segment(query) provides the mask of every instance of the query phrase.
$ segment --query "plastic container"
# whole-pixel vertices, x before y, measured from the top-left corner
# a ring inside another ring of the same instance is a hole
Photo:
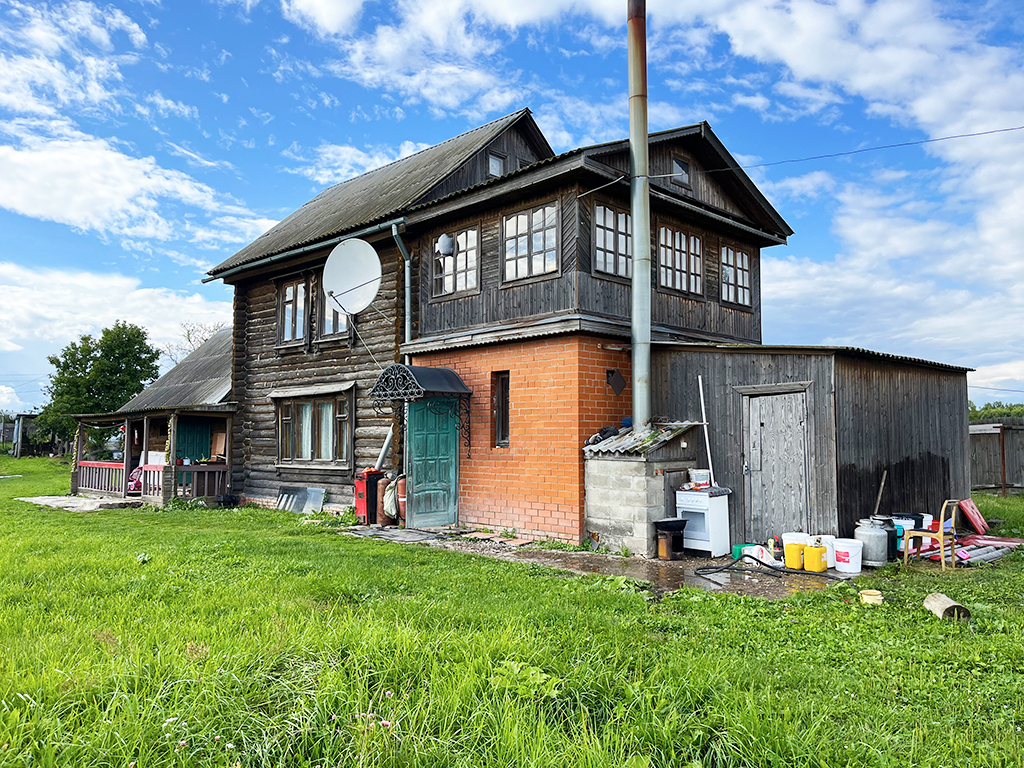
[[[783,551],[787,544],[796,543],[807,545],[810,541],[810,537],[806,534],[802,532],[784,532],[782,536]]]
[[[805,546],[803,543],[792,542],[785,544],[784,548],[785,556],[785,566],[790,569],[799,570],[803,570],[803,554]]]
[[[699,487],[706,487],[710,486],[710,469],[689,469],[689,478],[691,483]]]
[[[826,562],[828,568],[836,568],[834,544],[836,537],[832,535],[821,535],[812,538],[812,542],[818,543],[826,548]]]
[[[803,551],[804,559],[804,568],[806,571],[820,573],[826,571],[828,567],[827,562],[827,548],[823,546],[817,546],[811,545],[805,547]]]
[[[841,573],[859,573],[861,570],[863,543],[857,539],[839,538],[834,539],[834,545],[836,560],[836,570]]]

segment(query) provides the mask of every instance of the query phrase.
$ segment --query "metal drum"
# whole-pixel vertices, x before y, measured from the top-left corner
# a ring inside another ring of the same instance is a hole
[[[863,519],[858,521],[858,526],[855,531],[853,538],[863,543],[862,564],[871,567],[882,567],[886,565],[888,551],[889,537],[887,532],[870,519]]]

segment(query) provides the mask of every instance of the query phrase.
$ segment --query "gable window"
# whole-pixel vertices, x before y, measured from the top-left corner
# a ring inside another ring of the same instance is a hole
[[[321,304],[319,335],[323,337],[333,336],[347,333],[349,325],[349,316],[338,309],[338,304],[321,290],[320,297],[320,306]]]
[[[690,172],[689,163],[678,158],[673,158],[672,163],[672,183],[689,188],[690,186]]]
[[[478,282],[479,244],[479,231],[475,227],[457,232],[454,236],[446,233],[439,236],[434,242],[434,296],[444,296],[476,289]]]
[[[751,302],[750,261],[747,253],[736,250],[728,246],[722,246],[722,300],[749,306]]]
[[[277,401],[279,459],[281,463],[329,463],[341,467],[351,466],[352,442],[352,407],[349,392],[334,396],[281,399]]]
[[[494,447],[509,447],[510,380],[508,371],[502,371],[493,373],[492,387],[494,402]]]
[[[660,226],[659,231],[659,283],[661,287],[698,294],[702,293],[702,257],[701,238],[667,226]]]
[[[306,282],[305,277],[282,283],[279,288],[280,307],[279,312],[279,330],[278,337],[281,342],[301,341],[305,336],[306,290]]]
[[[553,202],[545,205],[505,217],[504,222],[504,242],[505,280],[510,281],[558,271],[556,236],[557,228],[557,205]]]
[[[630,278],[632,273],[631,230],[631,214],[617,210],[599,203],[595,211],[595,270],[623,277]]]
[[[505,159],[503,156],[492,153],[488,153],[488,175],[491,177],[497,177],[503,175],[505,172]]]

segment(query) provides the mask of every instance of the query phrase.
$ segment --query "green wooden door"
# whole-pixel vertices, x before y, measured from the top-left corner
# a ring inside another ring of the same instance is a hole
[[[410,403],[408,418],[409,457],[407,526],[414,527],[453,525],[457,522],[459,434],[458,425],[458,409],[450,398],[433,398]]]
[[[176,458],[189,458],[193,462],[209,458],[211,449],[211,423],[208,419],[181,417],[178,422],[176,449]]]

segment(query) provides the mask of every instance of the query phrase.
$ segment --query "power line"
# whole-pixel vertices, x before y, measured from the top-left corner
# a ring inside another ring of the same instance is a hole
[[[958,139],[984,136],[1024,130],[1024,125],[1013,127],[1003,128],[971,133],[959,134],[871,147],[794,159],[791,159],[741,166],[744,170],[749,169],[835,158],[888,149],[908,147]],[[729,169],[717,169],[723,171]]]
[[[995,388],[968,384],[968,389],[981,389],[994,391],[1005,392],[1024,393],[1024,390],[1016,389]]]

